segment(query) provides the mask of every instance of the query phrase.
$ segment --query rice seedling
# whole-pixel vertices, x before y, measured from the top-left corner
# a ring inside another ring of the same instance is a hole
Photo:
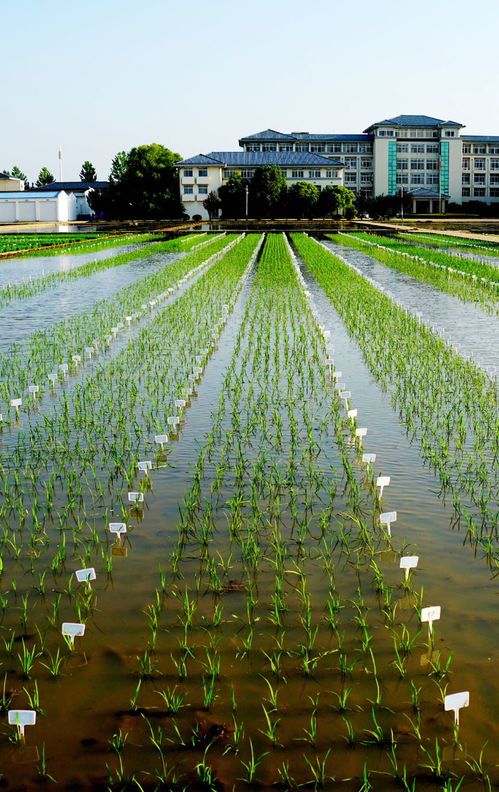
[[[247,761],[241,760],[241,764],[245,771],[245,775],[240,780],[244,781],[249,784],[254,784],[256,777],[256,773],[264,758],[268,755],[268,751],[259,754],[255,754],[252,739],[249,737],[250,755]]]
[[[335,780],[333,776],[328,775],[326,765],[332,750],[330,747],[325,753],[323,757],[315,756],[315,762],[311,762],[304,753],[303,758],[311,772],[311,777],[309,783],[313,786],[314,790],[322,789],[328,780],[334,782]]]
[[[218,261],[209,262],[209,244],[192,258],[169,265],[170,273],[129,290],[127,300],[109,301],[125,310],[73,324],[75,347],[58,331],[37,340],[48,348],[39,358],[41,368],[67,361],[68,371],[58,369],[53,391],[20,415],[25,425],[12,430],[0,483],[0,541],[5,569],[4,664],[9,673],[23,655],[16,640],[45,655],[30,668],[50,713],[39,671],[57,678],[63,659],[52,634],[69,612],[93,625],[88,671],[97,668],[124,704],[107,735],[112,761],[106,762],[109,788],[220,788],[214,756],[219,757],[224,783],[268,783],[265,759],[271,749],[284,753],[275,778],[286,788],[335,786],[330,763],[333,749],[337,768],[349,765],[347,785],[375,786],[381,766],[402,789],[416,788],[418,750],[445,727],[424,712],[431,680],[446,686],[445,658],[421,672],[415,650],[419,640],[418,612],[426,601],[422,589],[401,587],[397,560],[409,545],[394,533],[392,554],[380,530],[374,459],[368,469],[352,437],[352,423],[336,390],[334,335],[324,323],[284,238],[276,233],[259,249],[259,237],[242,238]],[[398,325],[381,302],[379,334],[397,330],[397,344],[405,334],[421,332],[409,322]],[[384,382],[390,368],[389,341],[377,339],[373,365]],[[95,591],[75,583],[73,570],[94,565],[97,573]],[[367,295],[361,289],[347,304],[359,324]],[[127,758],[140,750],[147,770],[126,772],[125,742]],[[136,491],[144,495],[143,512],[130,514],[126,493]],[[104,779],[102,755],[90,745],[85,748],[89,763]],[[81,670],[73,655],[62,685],[70,691]],[[85,691],[105,724],[110,722],[106,696],[96,703],[91,689]],[[127,531],[115,545],[106,526],[125,522]],[[158,453],[157,435],[165,435],[169,416],[180,419]],[[206,397],[205,382],[210,396],[208,429],[199,434]],[[121,680],[135,674],[133,690],[121,692]],[[373,330],[362,326],[359,335],[368,349]],[[179,282],[178,294],[150,304]],[[128,618],[114,621],[118,599]],[[158,580],[151,586],[150,558],[157,570]],[[4,679],[5,708],[10,706],[7,674]],[[340,271],[337,300],[347,287]],[[30,635],[46,618],[49,629]],[[468,419],[478,416],[468,399]],[[24,689],[36,705],[32,683]],[[26,384],[40,380],[30,369]],[[455,429],[451,413],[445,435]],[[408,365],[397,356],[395,370]],[[48,340],[59,344],[55,357]],[[83,712],[81,734],[89,722]],[[226,236],[218,252],[232,242]]]
[[[495,312],[495,305],[497,294],[497,270],[493,265],[453,256],[438,250],[430,250],[414,246],[399,241],[373,235],[360,235],[340,234],[337,241],[366,253],[385,264],[431,284],[442,291],[446,291],[465,301],[474,301],[490,312]]]
[[[42,742],[40,753],[40,759],[39,763],[37,767],[37,772],[38,776],[41,781],[48,781],[52,783],[57,784],[56,778],[48,772],[47,767],[45,747],[45,743]]]

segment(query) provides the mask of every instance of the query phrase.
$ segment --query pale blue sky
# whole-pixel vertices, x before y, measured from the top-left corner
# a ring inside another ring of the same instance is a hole
[[[238,138],[269,127],[284,131],[361,133],[372,122],[403,113],[427,114],[464,123],[468,134],[499,134],[499,105],[497,101],[499,0],[438,0],[408,3],[397,0],[245,0],[185,0],[181,3],[165,0],[0,0],[2,39],[0,47],[0,169],[19,165],[33,181],[44,164],[58,177],[57,147],[63,146],[64,179],[77,179],[83,159],[92,160],[100,178],[107,178],[114,153],[145,143],[160,142],[185,157],[212,150],[238,150]]]

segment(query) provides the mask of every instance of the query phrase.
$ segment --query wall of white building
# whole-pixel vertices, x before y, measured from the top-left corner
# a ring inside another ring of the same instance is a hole
[[[219,166],[208,167],[200,166],[192,166],[192,168],[184,168],[180,169],[180,180],[181,200],[184,205],[185,211],[191,220],[195,215],[199,215],[203,219],[209,219],[209,214],[202,204],[210,192],[216,192],[222,183],[222,174],[223,168]],[[185,176],[185,170],[192,170],[192,176]],[[206,170],[206,176],[199,173],[203,174]]]
[[[204,220],[209,218],[208,213],[202,203],[210,192],[217,192],[218,188],[227,181],[227,169],[216,166],[206,168],[208,176],[199,176],[200,168],[204,173],[203,166],[193,166],[186,170],[192,170],[192,176],[185,176],[186,168],[182,167],[179,171],[181,199],[186,213],[191,220],[197,214]],[[343,186],[343,180],[342,169],[338,169],[331,166],[331,170],[337,172],[337,176],[327,176],[327,168],[315,168],[311,166],[303,166],[303,176],[294,177],[291,175],[293,170],[292,166],[287,166],[286,182],[288,186],[298,181],[306,181],[322,189],[326,186]],[[320,170],[320,177],[311,177],[307,174],[311,171]],[[231,171],[244,171],[248,168],[230,167]],[[200,194],[199,186],[206,188],[206,193]],[[250,170],[256,170],[254,165]],[[248,200],[251,202],[251,192]]]
[[[25,187],[24,181],[13,177],[12,178],[4,179],[0,178],[0,192],[5,192],[24,191]]]
[[[373,142],[374,164],[375,162],[374,177],[374,189],[373,193],[375,196],[388,194],[388,140],[384,138],[375,137]]]
[[[48,196],[41,192],[35,193],[24,192],[14,193],[5,193],[0,196],[0,223],[29,222],[66,222],[76,220],[76,201],[74,195],[62,192]]]

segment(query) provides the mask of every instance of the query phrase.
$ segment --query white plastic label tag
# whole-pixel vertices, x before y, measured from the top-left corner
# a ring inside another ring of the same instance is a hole
[[[76,577],[79,582],[87,582],[96,579],[96,575],[95,568],[86,568],[75,571]]]

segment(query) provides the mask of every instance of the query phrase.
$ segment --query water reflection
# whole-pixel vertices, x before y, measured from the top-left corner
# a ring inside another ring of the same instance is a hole
[[[99,300],[112,297],[123,288],[138,281],[147,275],[158,270],[185,254],[174,253],[170,254],[163,253],[93,274],[78,281],[69,281],[25,300],[15,300],[4,308],[1,312],[0,352],[5,352],[12,343],[22,341],[36,331],[45,330],[56,323],[89,310]]]
[[[64,254],[53,256],[21,257],[0,260],[0,287],[9,284],[18,283],[25,279],[39,277],[56,272],[65,272],[96,260],[100,261],[122,253],[129,252],[143,246],[139,244],[131,244],[117,247],[112,247],[101,250],[79,254]]]
[[[461,344],[461,354],[469,355],[482,366],[499,366],[499,321],[471,303],[465,303],[453,296],[438,290],[430,285],[384,265],[365,254],[328,240],[323,240],[324,244],[336,255],[349,263],[354,265],[405,304],[408,309],[422,314],[422,321],[429,325],[437,325],[445,329],[445,337],[455,345]]]

